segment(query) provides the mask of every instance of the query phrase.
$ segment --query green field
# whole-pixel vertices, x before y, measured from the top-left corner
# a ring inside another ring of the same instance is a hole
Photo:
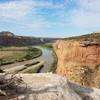
[[[53,44],[49,43],[41,45],[42,48],[51,49],[53,49]]]
[[[4,47],[2,48],[0,48],[0,65],[4,65],[13,63],[17,62],[21,62],[26,60],[30,60],[35,58],[41,55],[42,53],[42,51],[40,49],[31,47],[6,47],[8,48]]]

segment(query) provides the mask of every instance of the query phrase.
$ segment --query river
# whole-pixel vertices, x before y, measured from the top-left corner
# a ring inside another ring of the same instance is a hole
[[[53,51],[54,50],[43,47],[39,46],[34,46],[37,48],[41,49],[42,51],[42,55],[40,57],[30,60],[22,62],[18,62],[13,64],[5,65],[1,67],[4,71],[10,72],[10,70],[17,69],[21,67],[22,65],[22,67],[26,64],[31,63],[37,61],[44,61],[44,65],[42,69],[41,67],[41,70],[38,72],[43,73],[45,73],[49,71],[50,71],[50,69],[55,60],[54,61]]]
[[[43,47],[45,48],[38,46],[37,48],[41,49],[42,51],[42,56],[38,57],[40,58],[35,58],[41,61],[42,59],[45,63],[44,62],[44,66],[40,71],[40,73],[47,72],[49,71],[52,65],[55,60],[54,61],[53,51],[54,50],[50,49]]]

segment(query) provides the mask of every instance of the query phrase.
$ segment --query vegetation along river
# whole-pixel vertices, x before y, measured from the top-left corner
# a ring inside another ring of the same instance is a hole
[[[39,57],[35,58],[31,60],[20,62],[8,65],[2,66],[2,69],[7,72],[10,72],[10,70],[17,69],[22,67],[26,64],[31,63],[38,61],[40,61],[38,62],[44,61],[44,65],[43,66],[39,71],[39,73],[49,72],[52,68],[50,67],[54,67],[55,64],[54,64],[56,60],[55,59],[54,52],[52,48],[51,49],[49,48],[44,47],[40,46],[35,46],[35,48],[37,48],[41,49],[42,53],[43,54]]]

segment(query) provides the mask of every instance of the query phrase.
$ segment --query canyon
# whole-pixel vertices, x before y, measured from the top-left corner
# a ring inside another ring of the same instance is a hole
[[[44,73],[34,73],[36,74],[20,73],[14,74],[14,78],[16,78],[17,82],[15,86],[11,88],[12,87],[6,86],[7,90],[5,89],[1,89],[2,85],[0,84],[0,100],[100,100],[100,40],[100,32],[99,34],[95,34],[78,37],[66,38],[61,40],[57,40],[53,47],[54,47],[54,50],[57,57],[57,63],[55,73],[48,73],[50,72]],[[11,78],[12,74],[8,74],[2,73],[0,76],[1,83],[2,83],[2,80]],[[13,38],[16,37],[14,34],[10,33],[4,34],[5,33],[1,34],[1,37],[7,37]],[[11,42],[8,42],[8,45],[5,41],[11,41],[9,38],[8,40],[3,38],[2,39],[5,44],[1,44],[4,46],[8,46],[15,45],[13,44],[9,44]],[[21,42],[22,44],[20,45],[24,45],[22,41],[23,41],[22,36],[20,41],[17,38],[18,44],[15,44],[16,47]],[[8,95],[7,96],[3,95],[2,90],[6,91],[6,92]],[[30,45],[30,41],[29,44],[28,44],[25,42],[28,45]],[[46,53],[46,58],[48,58]],[[28,38],[29,40],[31,39],[29,38]],[[48,60],[49,62],[51,61],[49,60]]]

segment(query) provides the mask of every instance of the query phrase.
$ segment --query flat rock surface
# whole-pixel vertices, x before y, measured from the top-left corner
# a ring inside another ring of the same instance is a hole
[[[24,84],[22,84],[18,90],[19,92],[17,95],[16,93],[17,97],[11,96],[13,97],[8,100],[100,100],[100,90],[95,88],[88,88],[77,85],[73,83],[71,83],[65,79],[65,78],[55,74],[49,73],[41,73],[37,74],[21,74],[15,75],[18,77],[22,77],[23,81],[24,79]],[[3,97],[1,96],[0,95],[0,100],[3,100]],[[6,98],[4,99],[5,100],[6,100]],[[26,87],[27,85],[27,89]]]

